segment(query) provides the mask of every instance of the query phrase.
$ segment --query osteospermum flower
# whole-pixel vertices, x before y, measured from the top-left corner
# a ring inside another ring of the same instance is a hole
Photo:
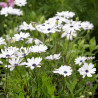
[[[34,41],[36,45],[44,44],[43,43],[43,42],[36,38],[28,38],[27,42],[25,43],[32,44],[33,40]]]
[[[17,58],[15,58],[9,59],[9,64],[11,65],[6,65],[4,66],[10,68],[10,72],[11,71],[17,66],[20,66],[25,64],[23,63],[22,62],[23,59],[19,57]]]
[[[74,36],[75,38],[77,35],[76,31],[80,31],[81,26],[78,26],[82,23],[81,22],[71,21],[69,23],[65,24],[62,28],[64,32],[61,36],[61,38],[65,37],[66,36],[68,40],[72,40]]]
[[[60,53],[58,54],[51,55],[46,57],[45,59],[50,60],[55,60],[60,59]]]
[[[94,25],[87,21],[85,21],[81,23],[81,27],[85,30],[89,30],[93,29]]]
[[[84,63],[84,65],[80,68],[79,68],[78,72],[79,70],[79,72],[81,76],[82,74],[83,78],[87,75],[88,77],[92,77],[92,74],[95,74],[96,68],[92,68],[95,66],[91,63],[90,64]]]
[[[20,32],[20,34],[16,34],[14,35],[15,41],[17,41],[24,40],[24,39],[29,37],[30,35],[31,34],[27,33]]]
[[[31,30],[29,31],[35,30],[35,29],[30,22],[30,24],[28,24],[24,21],[19,27],[20,32],[22,30]]]
[[[8,14],[20,16],[21,15],[23,15],[23,12],[19,9],[14,8],[10,7],[4,7],[6,8],[2,8],[0,12],[0,15],[5,15],[5,17],[9,15]]]
[[[47,48],[48,49],[46,45],[43,45],[42,44],[38,45],[32,46],[32,52],[37,53],[46,52]]]
[[[76,14],[74,12],[64,11],[60,12],[57,12],[56,16],[58,16],[66,18],[71,18]]]
[[[84,62],[85,64],[86,57],[79,57],[75,59],[75,64],[82,65]]]
[[[68,76],[72,74],[72,70],[70,66],[68,66],[64,65],[64,66],[59,67],[61,68],[55,69],[56,70],[52,72],[55,73],[59,73],[59,74],[64,76],[64,77]]]
[[[1,36],[0,38],[0,45],[4,44],[5,45],[6,45],[5,38],[4,40]]]
[[[37,58],[32,57],[31,59],[27,59],[27,62],[24,64],[28,66],[25,67],[31,67],[29,68],[34,69],[36,67],[42,67],[40,66],[39,65],[42,60],[42,58],[40,57],[35,57]]]
[[[19,6],[22,7],[20,6],[25,6],[27,3],[27,1],[25,0],[15,0],[15,5]]]
[[[14,47],[9,47],[4,50],[2,48],[1,50],[0,58],[10,58],[15,57],[16,52],[17,54],[18,48]]]

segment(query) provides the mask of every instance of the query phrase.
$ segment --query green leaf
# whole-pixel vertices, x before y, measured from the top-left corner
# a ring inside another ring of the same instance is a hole
[[[91,52],[97,48],[96,45],[95,37],[93,37],[89,42],[90,46],[89,49],[90,47],[90,52]]]
[[[25,98],[23,93],[21,92],[20,91],[19,98]]]

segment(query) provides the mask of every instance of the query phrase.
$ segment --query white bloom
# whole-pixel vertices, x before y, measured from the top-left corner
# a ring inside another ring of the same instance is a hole
[[[22,57],[26,56],[27,55],[31,52],[30,49],[31,48],[22,47],[19,49],[19,53],[18,51],[17,56]]]
[[[81,23],[81,27],[85,30],[89,30],[93,29],[94,25],[93,27],[93,24],[89,23],[91,22],[86,21]]]
[[[27,1],[25,0],[15,0],[15,3],[16,5],[22,7],[20,6],[25,6],[27,3]]]
[[[70,21],[69,23],[65,24],[62,28],[64,32],[61,36],[61,38],[65,37],[66,36],[68,40],[72,40],[74,36],[75,38],[77,36],[76,31],[80,31],[81,25],[80,27],[81,23],[82,22]]]
[[[1,62],[0,60],[0,64],[3,64],[2,60]]]
[[[64,65],[64,66],[59,67],[61,68],[55,69],[56,70],[52,72],[54,73],[58,73],[62,75],[64,75],[64,77],[68,76],[72,74],[72,70],[70,66],[68,66]]]
[[[46,57],[45,59],[50,60],[55,60],[60,59],[60,53],[58,54],[51,55]]]
[[[4,66],[10,68],[10,72],[11,71],[17,66],[23,65],[25,64],[20,62],[23,60],[23,59],[19,57],[17,58],[15,58],[9,59],[9,64],[11,65],[6,65]]]
[[[24,21],[19,27],[20,32],[22,30],[31,30],[29,31],[35,30],[35,29],[30,22],[30,24],[28,24]]]
[[[53,24],[49,24],[43,23],[45,24],[37,25],[36,28],[39,32],[41,32],[45,34],[51,33],[55,33],[56,31],[55,26]]]
[[[16,9],[11,7],[4,7],[6,8],[2,8],[0,12],[1,16],[2,15],[8,16],[8,14],[20,16],[21,15],[23,15],[23,13],[20,9]]]
[[[75,64],[82,65],[84,62],[85,64],[86,57],[79,57],[75,59]]]
[[[10,58],[15,57],[16,52],[17,54],[18,48],[14,47],[11,46],[11,47],[6,48],[5,50],[1,49],[0,59],[1,58]]]
[[[47,48],[48,49],[46,45],[43,45],[42,44],[38,45],[32,46],[32,52],[38,53],[45,52],[46,52]]]
[[[29,37],[30,35],[31,34],[27,33],[20,32],[20,34],[16,34],[14,35],[15,41],[17,41],[24,40],[24,39]]]
[[[4,44],[5,45],[6,45],[5,38],[4,40],[1,36],[0,38],[0,45]]]
[[[58,13],[55,15],[66,18],[71,18],[76,14],[74,12],[64,11],[60,12],[56,12]]]
[[[94,57],[92,56],[90,57],[86,57],[86,60],[90,60],[95,59],[95,55]]]
[[[40,66],[39,65],[42,60],[42,58],[38,57],[34,58],[33,56],[31,59],[27,59],[28,62],[24,64],[28,65],[25,67],[31,67],[29,68],[34,69],[36,67],[42,67]]]
[[[80,72],[80,75],[83,75],[83,79],[87,74],[88,77],[92,77],[92,74],[94,74],[96,70],[96,68],[92,68],[95,66],[91,63],[90,64],[84,63],[84,64],[81,68],[80,67],[78,71]]]
[[[25,43],[32,44],[32,41],[34,41],[36,45],[44,44],[43,43],[43,42],[36,38],[28,38],[28,41]]]

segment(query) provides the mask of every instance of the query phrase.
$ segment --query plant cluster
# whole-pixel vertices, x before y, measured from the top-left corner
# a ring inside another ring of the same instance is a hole
[[[75,19],[75,13],[73,12],[67,11],[57,12],[57,13],[54,17],[50,18],[42,23],[33,22],[32,19],[30,23],[28,23],[26,21],[22,21],[21,24],[18,22],[22,16],[24,12],[22,10],[14,8],[15,4],[20,7],[25,6],[26,2],[26,0],[15,0],[15,2],[12,0],[7,0],[8,4],[3,2],[4,3],[0,3],[0,5],[2,8],[0,12],[1,15],[5,15],[5,20],[9,17],[13,18],[10,27],[6,33],[1,37],[0,38],[0,69],[1,67],[0,76],[0,83],[1,89],[0,94],[1,98],[5,97],[12,98],[56,98],[54,97],[63,98],[87,98],[92,97],[95,95],[95,91],[97,87],[97,80],[96,69],[96,65],[93,61],[95,58],[96,50],[94,53],[93,51],[98,48],[96,44],[95,37],[88,41],[89,40],[87,40],[91,31],[92,31],[94,27],[93,24],[88,21],[81,21],[76,17]]]

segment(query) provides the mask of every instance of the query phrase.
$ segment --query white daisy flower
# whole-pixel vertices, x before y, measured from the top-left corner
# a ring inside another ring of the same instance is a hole
[[[24,39],[29,37],[30,35],[31,34],[27,33],[20,32],[20,34],[16,34],[14,35],[15,41],[17,41],[24,40]]]
[[[28,41],[25,43],[32,44],[32,41],[34,41],[36,45],[44,44],[43,43],[43,42],[36,38],[28,38]]]
[[[43,24],[37,25],[36,28],[39,32],[41,32],[45,34],[51,33],[55,33],[56,31],[54,24],[49,24],[45,23]]]
[[[3,64],[2,60],[1,62],[0,60],[0,64]]]
[[[5,15],[5,17],[9,15],[8,14],[20,16],[21,15],[23,15],[23,13],[20,9],[16,9],[11,7],[4,7],[6,8],[2,8],[0,12],[0,15]]]
[[[9,59],[9,64],[11,65],[6,65],[4,66],[10,68],[10,72],[11,71],[17,66],[25,65],[23,64],[25,63],[21,63],[23,59],[19,57],[17,58],[15,58]]]
[[[22,30],[31,30],[29,31],[35,30],[35,29],[30,22],[30,24],[28,24],[24,21],[19,27],[20,32]]]
[[[25,0],[15,0],[14,2],[16,3],[14,4],[21,7],[26,5],[27,3],[27,1]]]
[[[85,21],[81,23],[81,27],[85,30],[90,30],[94,28],[94,25],[87,21]]]
[[[67,39],[68,40],[72,40],[74,36],[75,38],[77,36],[76,31],[80,31],[81,26],[78,26],[82,23],[81,22],[71,21],[69,23],[65,24],[62,28],[64,32],[61,36],[61,38],[65,37],[66,35]]]
[[[95,74],[96,68],[92,68],[95,66],[91,63],[90,64],[84,63],[84,65],[80,68],[79,68],[78,72],[79,70],[79,72],[81,76],[82,74],[83,78],[87,75],[88,77],[92,77],[92,74]]]
[[[60,53],[58,54],[51,55],[46,57],[45,59],[50,60],[56,60],[60,59]]]
[[[22,57],[26,56],[27,55],[31,52],[30,49],[31,48],[22,47],[19,49],[19,53],[18,51],[17,56]]]
[[[63,66],[59,67],[61,68],[55,69],[56,70],[52,72],[54,73],[59,73],[60,75],[64,75],[64,77],[68,76],[72,74],[72,70],[70,66],[65,65]]]
[[[29,68],[34,69],[36,67],[42,67],[40,66],[39,65],[42,60],[42,58],[38,57],[34,58],[33,56],[31,59],[27,59],[28,62],[24,64],[28,66],[25,67],[31,67]]]
[[[4,40],[1,36],[0,38],[0,45],[4,44],[5,45],[6,45],[5,38]]]
[[[71,18],[76,14],[74,12],[64,11],[60,12],[57,12],[56,16],[58,16],[66,18]]]
[[[85,64],[86,57],[79,57],[75,59],[75,64],[82,65],[84,62]]]
[[[10,58],[15,57],[16,52],[17,54],[18,48],[14,47],[11,46],[11,47],[6,48],[5,50],[1,49],[0,59],[1,58]]]
[[[43,45],[42,44],[38,45],[32,46],[32,52],[37,53],[46,52],[47,48],[48,49],[46,45]]]

